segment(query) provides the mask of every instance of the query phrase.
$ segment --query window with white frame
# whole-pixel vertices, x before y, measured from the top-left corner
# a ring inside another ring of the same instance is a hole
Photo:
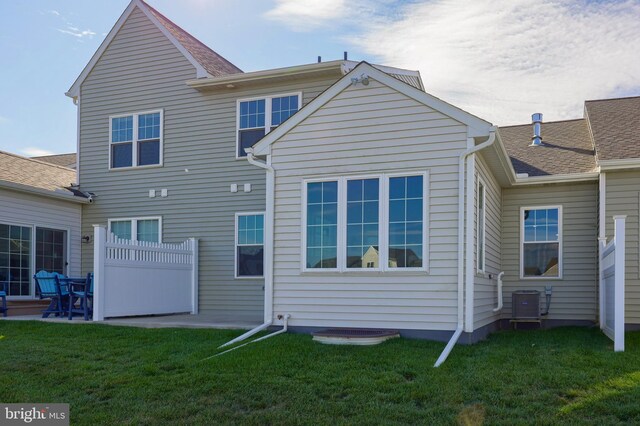
[[[426,270],[426,225],[427,173],[416,173],[404,175],[381,175],[361,177],[344,177],[318,181],[308,180],[303,183],[305,225],[303,229],[303,240],[305,244],[303,270],[318,270],[349,271],[364,269],[378,271],[401,270]]]
[[[152,111],[151,112],[122,115],[110,117],[110,168],[112,169],[161,165],[162,159],[163,111]]]
[[[238,213],[236,216],[236,277],[263,277],[264,249],[264,213]]]
[[[109,227],[109,231],[119,238],[127,240],[151,242],[161,242],[161,217],[145,217],[143,218],[135,218],[109,219],[108,223]]]
[[[477,271],[482,273],[485,272],[485,252],[486,230],[485,220],[486,216],[486,195],[485,184],[480,178],[478,181],[477,194],[477,208],[476,215],[477,237],[477,246],[476,259]]]
[[[540,277],[545,278],[559,278],[562,274],[562,210],[561,206],[521,208],[521,278],[528,278]]]
[[[246,156],[245,149],[252,146],[268,133],[298,111],[301,103],[301,93],[289,94],[242,100],[238,100],[237,117],[238,126],[236,155],[238,158]]]

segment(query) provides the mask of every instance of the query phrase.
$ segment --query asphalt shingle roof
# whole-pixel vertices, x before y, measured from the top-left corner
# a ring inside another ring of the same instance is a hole
[[[596,170],[596,161],[587,123],[585,119],[572,120],[542,123],[541,130],[543,146],[530,146],[533,129],[531,124],[514,126],[500,127],[498,132],[511,160],[516,173],[526,173],[530,176],[543,176],[561,174],[569,174],[591,172]]]
[[[198,40],[162,14],[147,3],[143,2],[149,10],[158,20],[178,41],[208,73],[215,77],[224,75],[241,73],[243,71]]]
[[[640,97],[623,98],[585,101],[585,113],[588,118],[597,154],[599,160],[612,160],[617,159],[640,158]]]
[[[54,155],[40,156],[30,157],[33,159],[41,161],[48,163],[65,167],[75,169],[76,165],[76,153],[70,153],[68,154],[62,154]]]
[[[76,174],[75,170],[65,167],[0,151],[0,181],[14,183],[54,192],[64,191],[70,194],[65,188],[69,186],[76,181]]]

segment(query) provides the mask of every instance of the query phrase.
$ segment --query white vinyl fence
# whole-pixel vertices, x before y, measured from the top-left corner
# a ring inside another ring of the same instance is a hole
[[[94,321],[99,321],[109,317],[115,317],[178,313],[187,313],[198,314],[198,240],[193,238],[179,244],[140,242],[120,239],[110,233],[102,226],[94,225]]]
[[[624,350],[625,306],[625,216],[614,216],[614,237],[607,245],[606,238],[600,238],[599,244],[600,276],[600,327],[606,335],[614,341],[614,348],[616,352]]]

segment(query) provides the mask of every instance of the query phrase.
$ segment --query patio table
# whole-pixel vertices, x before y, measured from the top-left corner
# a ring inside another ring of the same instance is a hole
[[[83,314],[85,321],[89,319],[89,312],[88,299],[90,296],[87,291],[91,291],[87,287],[89,283],[87,277],[68,277],[64,278],[59,278],[60,282],[66,284],[68,288],[69,294],[68,319],[72,319],[73,314]],[[80,299],[80,305],[77,309],[74,305]]]

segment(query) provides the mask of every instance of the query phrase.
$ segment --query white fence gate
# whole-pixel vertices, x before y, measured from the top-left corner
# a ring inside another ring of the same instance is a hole
[[[606,335],[614,341],[614,351],[624,351],[625,305],[625,216],[614,216],[614,238],[606,245],[606,238],[600,238],[599,244],[600,284],[600,327]]]
[[[123,240],[110,233],[102,226],[94,225],[94,321],[100,321],[107,317],[113,317],[179,313],[189,312],[197,315],[198,307],[198,240],[192,238],[182,243],[175,244],[143,242]]]

